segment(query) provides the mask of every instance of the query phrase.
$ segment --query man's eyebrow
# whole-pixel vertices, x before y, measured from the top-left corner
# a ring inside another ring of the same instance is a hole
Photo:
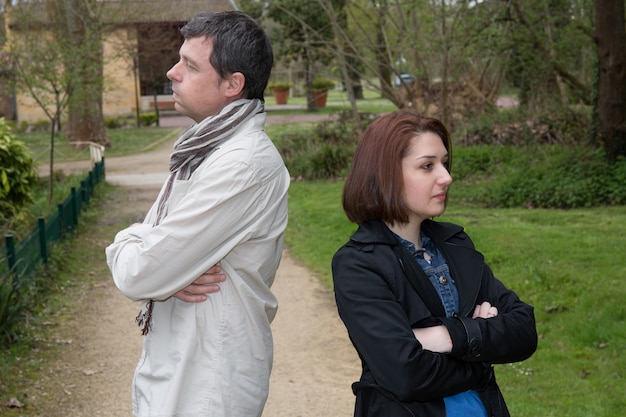
[[[194,66],[197,66],[197,62],[193,60],[193,59],[186,55],[182,54],[180,56],[181,60],[185,61],[185,62],[190,64]]]

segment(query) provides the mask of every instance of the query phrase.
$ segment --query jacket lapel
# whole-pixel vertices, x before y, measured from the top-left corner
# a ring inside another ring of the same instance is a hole
[[[456,226],[455,224],[453,228],[446,227],[438,222],[425,221],[423,224],[424,230],[429,237],[435,244],[442,253],[447,263],[458,290],[460,302],[460,308],[459,315],[464,316],[471,316],[476,304],[485,300],[478,300],[479,289],[480,290],[484,260],[483,256],[475,250],[470,242],[469,246],[458,243],[453,243],[455,239],[469,239],[462,230],[461,226]]]
[[[394,250],[402,267],[405,276],[422,301],[426,306],[433,316],[438,317],[445,316],[445,310],[438,294],[425,273],[416,260],[412,258],[406,249],[401,245],[395,245]]]
[[[423,230],[435,244],[442,253],[449,267],[458,289],[460,301],[460,307],[459,316],[471,316],[476,304],[483,301],[477,299],[480,289],[484,259],[480,253],[474,250],[471,242],[461,226],[448,223],[436,222],[427,220],[422,223]],[[445,317],[445,310],[437,292],[422,269],[403,246],[399,244],[387,226],[382,221],[365,221],[358,229],[356,233],[352,236],[352,240],[363,245],[378,243],[386,244],[391,246],[400,263],[406,279],[433,315],[437,317]]]

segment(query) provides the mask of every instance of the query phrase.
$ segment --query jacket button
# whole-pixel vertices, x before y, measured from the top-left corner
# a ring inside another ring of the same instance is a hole
[[[471,349],[470,354],[475,358],[479,358],[481,355],[481,351],[479,347],[477,346],[473,346]]]
[[[443,275],[439,277],[439,283],[442,285],[446,285],[448,282],[448,280],[446,276]]]

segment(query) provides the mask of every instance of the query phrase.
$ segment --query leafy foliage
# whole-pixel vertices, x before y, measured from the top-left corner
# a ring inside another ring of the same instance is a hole
[[[276,144],[284,159],[286,165],[292,176],[301,179],[332,179],[344,175],[352,158],[358,139],[356,124],[350,117],[350,112],[341,112],[337,121],[321,122],[310,132],[287,133],[275,139]],[[362,113],[360,122],[363,129],[373,120],[373,115]]]
[[[523,114],[503,112],[476,121],[474,125],[456,133],[452,154],[452,173],[455,180],[450,196],[456,201],[491,207],[569,208],[625,204],[626,200],[626,158],[620,158],[614,163],[607,163],[602,150],[585,145],[576,145],[585,125],[574,113],[557,113],[551,118],[523,120]],[[357,128],[344,112],[336,121],[322,122],[311,130],[274,136],[277,145],[292,176],[298,179],[313,180],[332,180],[341,178],[348,170],[358,139]],[[373,118],[371,114],[362,114],[362,128],[366,127]]]
[[[0,118],[0,219],[9,217],[19,208],[32,200],[32,191],[37,182],[38,177],[32,157],[29,150],[24,143],[17,141],[11,132],[4,118]]]
[[[613,164],[606,163],[602,150],[578,147],[565,149],[560,148],[552,149],[543,162],[536,163],[526,160],[519,161],[523,164],[516,166],[505,177],[495,183],[487,201],[489,206],[498,207],[515,207],[526,206],[530,208],[570,208],[622,204],[626,203],[626,191],[620,181],[626,171],[626,159],[622,158]]]

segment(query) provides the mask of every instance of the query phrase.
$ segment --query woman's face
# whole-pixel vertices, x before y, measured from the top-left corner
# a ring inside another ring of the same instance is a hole
[[[417,135],[413,138],[407,154],[401,161],[404,181],[404,197],[409,213],[409,222],[420,224],[423,220],[442,214],[445,208],[446,197],[452,178],[448,170],[449,155],[441,139],[436,133],[426,132]]]

